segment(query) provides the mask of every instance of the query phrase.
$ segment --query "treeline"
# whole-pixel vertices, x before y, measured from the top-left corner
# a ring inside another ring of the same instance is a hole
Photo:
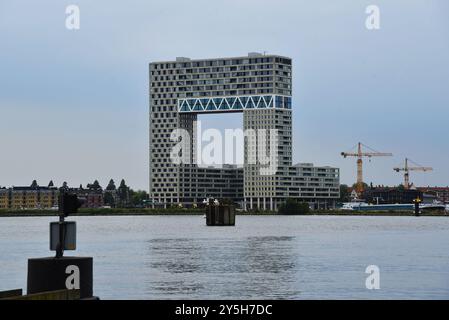
[[[149,195],[147,191],[141,190],[134,190],[127,186],[124,179],[121,180],[119,187],[116,187],[115,183],[112,178],[104,191],[104,202],[105,206],[109,206],[113,208],[143,207],[144,207],[149,199]]]

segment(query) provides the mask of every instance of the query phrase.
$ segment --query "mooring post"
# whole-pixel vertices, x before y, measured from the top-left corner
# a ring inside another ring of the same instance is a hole
[[[64,250],[65,239],[64,238],[64,220],[65,222],[64,214],[62,213],[60,213],[59,218],[59,237],[58,244],[56,250],[56,258],[60,258],[63,256]]]
[[[228,204],[220,203],[212,198],[207,199],[202,203],[207,203],[205,208],[206,216],[206,226],[235,226],[235,206],[232,204]]]
[[[93,257],[76,257],[64,256],[64,250],[76,250],[76,223],[72,221],[65,221],[65,217],[76,212],[82,205],[84,201],[82,199],[78,199],[77,195],[62,190],[59,196],[59,220],[56,222],[50,222],[50,250],[56,251],[56,257],[28,258],[27,294],[34,294],[51,291],[60,290],[78,290],[80,299],[93,298]]]
[[[420,208],[419,206],[422,200],[419,197],[413,200],[413,201],[415,205],[415,216],[419,216],[420,214]]]

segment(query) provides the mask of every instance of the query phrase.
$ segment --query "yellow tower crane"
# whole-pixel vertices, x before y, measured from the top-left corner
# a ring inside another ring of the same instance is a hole
[[[397,172],[404,171],[404,187],[405,189],[409,189],[410,187],[409,174],[410,171],[421,171],[425,172],[434,170],[432,169],[434,168],[420,166],[420,165],[407,158],[405,158],[405,163],[404,167],[400,168],[393,168],[393,170]],[[412,167],[407,163],[411,162],[417,166]]]
[[[356,190],[359,194],[363,192],[363,162],[362,158],[365,157],[372,158],[370,157],[391,156],[394,154],[390,153],[384,153],[376,151],[365,145],[359,142],[357,145],[357,152],[342,152],[341,154],[344,158],[349,157],[357,157],[357,179]],[[366,147],[364,148],[370,149],[370,152],[362,152],[362,146]]]

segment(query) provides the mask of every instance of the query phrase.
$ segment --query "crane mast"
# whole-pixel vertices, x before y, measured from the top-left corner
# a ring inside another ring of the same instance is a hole
[[[393,154],[392,153],[388,153],[378,152],[366,146],[360,142],[357,145],[357,152],[342,152],[341,154],[344,158],[349,157],[356,157],[357,159],[357,176],[356,191],[359,195],[360,194],[364,191],[363,184],[363,157],[367,157],[369,158],[373,157],[388,156],[392,156]],[[363,152],[362,150],[362,146],[364,146],[372,151],[373,152]]]
[[[422,171],[424,172],[431,171],[434,169],[431,167],[425,167],[415,164],[417,166],[411,167],[409,166],[409,162],[413,162],[413,161],[407,158],[405,158],[405,163],[404,167],[400,168],[393,168],[393,170],[397,172],[404,171],[404,188],[406,189],[410,189],[410,183],[409,172],[412,171]]]

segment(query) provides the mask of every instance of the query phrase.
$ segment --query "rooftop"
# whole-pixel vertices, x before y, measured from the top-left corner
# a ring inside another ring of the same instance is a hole
[[[273,54],[269,54],[254,52],[250,52],[245,56],[229,57],[225,57],[198,59],[192,59],[188,57],[176,57],[175,60],[161,61],[154,61],[149,64],[173,63],[186,62],[205,61],[209,61],[228,60],[237,59],[254,58],[275,57],[289,60],[290,64],[292,59],[289,57]]]

